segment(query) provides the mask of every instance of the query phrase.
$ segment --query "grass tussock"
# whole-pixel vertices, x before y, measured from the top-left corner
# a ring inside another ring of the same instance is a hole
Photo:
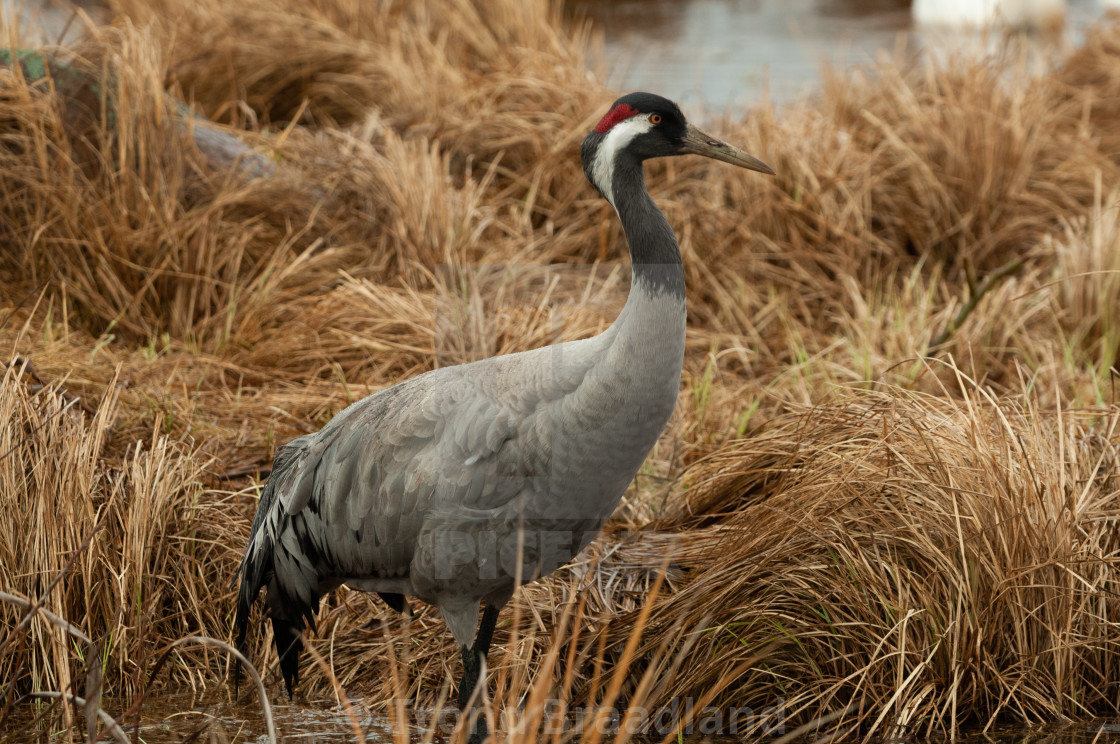
[[[82,618],[84,630],[99,643],[105,655],[97,661],[108,678],[135,679],[140,671],[134,661],[154,652],[151,638],[173,638],[221,617],[205,611],[217,603],[213,588],[197,582],[214,558],[214,547],[200,539],[201,479],[207,463],[155,429],[148,438],[116,443],[116,454],[110,434],[119,419],[118,376],[113,379],[91,414],[84,411],[78,398],[34,383],[25,361],[7,366],[0,381],[0,415],[6,423],[0,444],[3,514],[2,583],[6,591],[41,600],[43,608],[62,618]],[[30,675],[26,681],[35,689],[67,690],[71,683],[71,649],[67,633],[51,623],[39,621],[30,624],[28,635],[11,638],[0,661],[6,680]],[[5,606],[6,627],[20,615],[13,606]],[[193,594],[186,603],[180,592],[186,587]],[[51,585],[60,574],[65,578],[56,586]],[[31,658],[36,664],[20,668]]]
[[[496,631],[489,713],[510,738],[599,739],[614,707],[620,732],[637,732],[674,700],[756,711],[749,727],[855,735],[956,732],[962,726],[1117,715],[1117,414],[1113,375],[1120,346],[1120,226],[1118,222],[1120,29],[1105,24],[1045,72],[1029,75],[1014,52],[926,65],[899,61],[827,77],[816,99],[708,126],[775,166],[771,180],[688,158],[650,165],[650,188],[679,234],[690,290],[686,369],[677,413],[602,539],[572,566],[521,591]],[[232,581],[263,472],[278,444],[319,427],[352,399],[426,369],[593,334],[611,321],[626,297],[625,247],[613,211],[585,185],[577,145],[613,96],[588,70],[594,35],[551,3],[444,0],[407,4],[114,0],[114,22],[37,72],[29,62],[0,70],[0,422],[0,712],[0,742],[49,731],[55,705],[37,723],[8,727],[30,692],[88,698],[87,682],[136,711],[148,689],[225,691],[226,653],[191,636],[229,637]],[[400,619],[362,593],[340,591],[324,602],[302,687],[308,701],[356,699],[399,718],[448,696],[444,678],[458,675],[458,653],[435,610]],[[240,139],[246,151],[215,159],[200,130]],[[266,629],[252,638],[252,655],[266,671],[275,664]],[[556,703],[584,717],[564,731],[549,727]]]
[[[1031,400],[1008,396],[998,400],[962,377],[963,396],[932,396],[893,389],[851,396],[845,403],[780,420],[764,435],[722,449],[686,472],[689,492],[656,526],[683,539],[677,561],[709,568],[653,610],[651,629],[675,622],[684,606],[709,609],[699,652],[707,658],[736,657],[770,643],[774,648],[763,665],[742,676],[724,693],[727,701],[763,702],[781,696],[796,720],[834,713],[833,726],[862,727],[868,734],[943,733],[967,710],[1029,722],[1116,714],[1117,537],[1115,413],[1063,411],[1044,416]],[[706,665],[696,665],[669,687],[670,694],[694,691],[715,683]]]

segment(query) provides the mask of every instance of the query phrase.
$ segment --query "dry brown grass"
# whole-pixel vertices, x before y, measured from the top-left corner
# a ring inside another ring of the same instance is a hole
[[[774,643],[780,648],[725,692],[727,699],[761,703],[780,686],[795,720],[844,711],[831,725],[858,725],[869,734],[938,733],[951,729],[966,711],[983,722],[1001,715],[1026,722],[1116,714],[1117,608],[1117,462],[1115,409],[1040,411],[1030,396],[997,398],[960,376],[965,395],[932,396],[893,389],[844,396],[846,401],[776,422],[760,437],[724,448],[685,473],[690,491],[658,528],[683,536],[682,563],[712,567],[653,611],[651,630],[677,619],[679,607],[711,607],[701,647],[713,659]],[[710,682],[702,665],[673,681],[666,692],[692,691]]]
[[[712,126],[776,167],[773,180],[686,158],[650,166],[650,186],[680,235],[691,296],[685,380],[676,416],[602,539],[571,568],[521,591],[496,632],[491,691],[511,739],[564,739],[543,714],[548,701],[654,710],[676,698],[783,713],[786,728],[870,735],[958,731],[958,726],[1118,715],[1117,411],[1112,372],[1120,347],[1120,107],[1120,28],[1104,26],[1048,73],[1028,77],[1014,56],[921,68],[899,62],[828,78],[818,99]],[[0,723],[18,695],[39,690],[81,695],[90,668],[101,667],[107,694],[131,704],[145,687],[225,691],[226,655],[205,644],[179,647],[153,681],[154,662],[177,637],[229,635],[232,582],[260,480],[277,444],[319,427],[350,400],[422,370],[598,332],[624,302],[627,273],[618,221],[581,175],[577,144],[614,95],[587,73],[589,31],[564,25],[555,4],[445,0],[416,3],[116,0],[117,21],[64,60],[93,83],[61,105],[50,82],[0,70],[0,346],[0,583],[0,590],[30,599],[83,630],[102,651],[91,655],[64,626],[1,602]],[[354,698],[391,713],[393,699],[435,704],[460,662],[437,612],[401,619],[360,593],[339,592],[324,602],[303,687],[307,701]],[[195,147],[169,92],[191,102],[276,165],[266,177],[217,166]],[[1014,272],[976,297],[983,280],[1015,259]],[[264,632],[252,639],[253,659],[274,663]],[[0,741],[27,740],[29,732],[0,726]],[[512,711],[529,700],[519,728]]]

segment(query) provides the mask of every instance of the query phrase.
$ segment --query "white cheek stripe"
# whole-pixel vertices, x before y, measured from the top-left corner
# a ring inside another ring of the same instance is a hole
[[[620,122],[610,129],[600,144],[596,154],[592,169],[592,174],[596,183],[606,197],[616,209],[612,180],[615,159],[618,153],[627,147],[634,138],[651,130],[653,125],[647,116],[640,114]]]

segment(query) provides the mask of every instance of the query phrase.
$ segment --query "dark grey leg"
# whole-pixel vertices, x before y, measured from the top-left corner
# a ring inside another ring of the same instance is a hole
[[[479,684],[485,684],[485,680],[481,678],[481,667],[488,654],[500,608],[487,604],[472,648],[462,647],[464,673],[459,688],[459,709],[465,712],[471,697]],[[481,744],[488,734],[485,718],[480,712],[468,744]]]

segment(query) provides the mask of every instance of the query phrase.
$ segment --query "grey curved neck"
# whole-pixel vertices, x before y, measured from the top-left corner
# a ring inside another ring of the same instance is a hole
[[[686,318],[685,285],[680,253],[675,236],[666,218],[646,191],[641,161],[626,161],[612,173],[614,205],[624,228],[631,258],[633,275],[628,299],[614,325],[615,334],[609,356],[620,370],[625,370],[628,380],[626,396],[642,411],[642,423],[633,430],[633,440],[641,450],[636,468],[656,440],[672,412],[678,392],[683,364]]]
[[[614,206],[622,223],[629,248],[633,274],[632,292],[640,287],[656,295],[666,294],[683,301],[685,290],[683,268],[677,240],[665,216],[653,201],[646,190],[642,162],[620,159],[613,174]]]
[[[612,173],[613,203],[623,225],[631,257],[633,273],[629,296],[612,329],[599,337],[608,342],[591,386],[596,411],[616,411],[614,428],[604,426],[602,432],[613,453],[617,495],[621,495],[659,437],[673,411],[679,391],[684,357],[686,322],[685,283],[679,250],[672,229],[645,189],[641,163],[636,161],[630,167],[618,168]],[[617,496],[608,506],[605,516],[617,503]]]

